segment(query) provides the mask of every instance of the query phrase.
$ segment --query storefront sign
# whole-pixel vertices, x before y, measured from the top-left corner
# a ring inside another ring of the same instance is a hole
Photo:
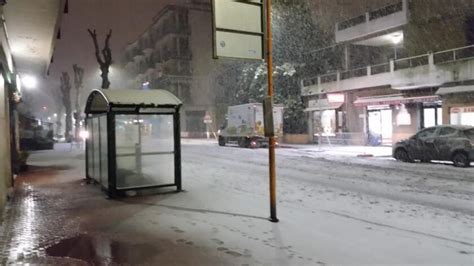
[[[451,108],[451,113],[474,113],[474,106],[470,106],[466,107],[455,107]]]
[[[402,105],[400,110],[396,117],[397,125],[411,125],[411,116],[407,109],[406,109],[405,105]]]
[[[474,126],[474,106],[469,106],[465,107],[456,107],[450,108],[450,124],[457,125],[463,125]]]
[[[334,93],[330,94],[327,94],[327,98],[329,103],[344,103],[345,101],[345,95],[341,93]]]

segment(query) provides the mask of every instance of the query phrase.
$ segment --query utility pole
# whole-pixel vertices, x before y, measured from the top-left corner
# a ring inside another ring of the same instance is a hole
[[[269,136],[269,176],[270,198],[270,215],[269,220],[272,222],[278,222],[276,211],[276,184],[275,149],[275,139],[274,135]],[[267,57],[267,71],[268,89],[267,94],[271,102],[273,97],[273,69],[272,62],[273,64],[272,55],[272,38],[271,15],[272,0],[266,0],[266,35]],[[271,107],[269,112],[273,112],[273,106],[271,103],[270,107]]]

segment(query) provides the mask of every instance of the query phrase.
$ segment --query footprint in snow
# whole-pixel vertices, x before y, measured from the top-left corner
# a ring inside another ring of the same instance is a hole
[[[211,239],[213,242],[219,245],[223,245],[224,243],[224,242],[218,239],[212,238],[214,239]]]
[[[240,257],[243,255],[239,253],[234,251],[228,250],[230,251],[226,251],[225,253],[232,256],[236,257]]]

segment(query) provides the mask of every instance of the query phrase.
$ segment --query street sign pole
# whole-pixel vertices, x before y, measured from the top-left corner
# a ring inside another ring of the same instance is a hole
[[[270,200],[270,215],[269,220],[272,222],[278,222],[276,211],[276,179],[275,156],[275,139],[274,135],[269,136],[269,178]],[[272,55],[272,39],[271,16],[271,11],[272,1],[268,0],[266,2],[266,42],[267,54],[266,58],[267,62],[267,71],[268,89],[267,93],[269,98],[272,99],[273,95],[273,69],[272,62],[273,64]],[[272,101],[270,100],[270,107],[271,113],[273,110],[272,105]]]
[[[266,59],[268,80],[268,90],[267,94],[266,105],[268,112],[265,116],[265,136],[269,138],[269,176],[270,198],[270,215],[269,220],[272,222],[278,222],[276,211],[276,183],[275,160],[275,138],[273,130],[272,114],[273,110],[272,106],[273,90],[272,43],[271,16],[271,8],[272,4],[271,0],[212,0],[213,18],[213,50],[214,58],[237,58],[251,60],[261,60]],[[266,46],[266,57],[264,46]],[[263,25],[266,20],[266,27]]]

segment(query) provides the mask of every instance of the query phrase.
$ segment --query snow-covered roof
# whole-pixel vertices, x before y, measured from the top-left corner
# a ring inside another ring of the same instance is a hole
[[[462,85],[464,86],[448,87],[441,87],[437,90],[436,94],[439,95],[443,95],[457,93],[470,92],[474,92],[474,85]]]
[[[401,94],[394,94],[390,95],[387,95],[367,97],[359,97],[353,102],[355,106],[379,105],[394,104],[419,103],[422,102],[434,102],[439,100],[439,96],[435,95],[418,96],[414,97],[408,97]]]
[[[310,100],[310,102],[308,104],[308,108],[304,109],[305,112],[317,111],[326,110],[338,109],[339,108],[342,106],[343,102],[334,102],[336,103],[331,102],[330,103],[328,99],[320,99],[316,100]]]
[[[181,106],[182,102],[174,95],[168,91],[164,90],[118,90],[108,89],[106,90],[93,90],[89,96],[86,104],[85,113],[96,113],[109,112],[111,106],[118,107],[122,106],[127,107],[133,107],[133,106],[145,108],[171,108]]]

